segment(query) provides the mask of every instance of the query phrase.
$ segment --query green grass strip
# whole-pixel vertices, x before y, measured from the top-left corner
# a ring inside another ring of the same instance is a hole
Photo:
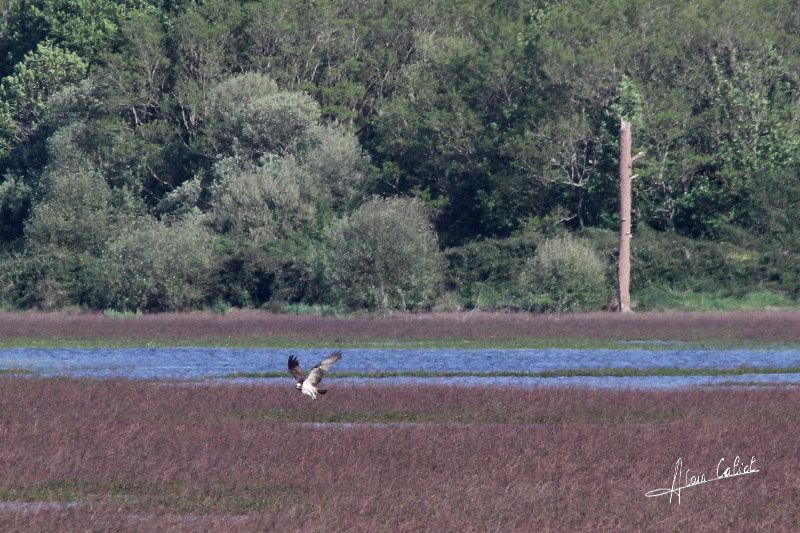
[[[0,375],[32,375],[37,373],[31,370],[22,368],[0,368]]]
[[[541,371],[504,371],[482,372],[460,371],[397,371],[353,372],[344,371],[328,373],[327,378],[425,378],[472,377],[552,378],[571,377],[640,377],[663,376],[730,376],[754,374],[800,374],[800,367],[760,367],[740,366],[733,368],[692,368],[658,367],[640,369],[630,368],[603,368],[565,369]],[[224,378],[290,378],[288,372],[238,372],[225,375]]]

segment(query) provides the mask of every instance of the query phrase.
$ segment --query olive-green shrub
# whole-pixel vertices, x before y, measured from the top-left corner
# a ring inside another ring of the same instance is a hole
[[[611,294],[606,282],[606,266],[593,249],[576,239],[567,236],[549,239],[537,248],[536,254],[528,260],[519,278],[520,301],[525,308],[536,311],[549,312],[566,312],[599,308],[610,299]]]
[[[396,198],[389,199],[376,197],[360,207],[349,216],[339,219],[329,228],[320,253],[320,269],[327,296],[334,304],[356,309],[412,309],[429,307],[434,303],[443,263],[436,236],[420,202],[416,199]]]
[[[143,219],[125,231],[109,245],[103,258],[104,270],[104,282],[110,307],[119,310],[142,310],[161,311],[180,310],[199,306],[204,301],[205,283],[211,263],[211,237],[198,217],[190,217],[173,225],[168,226],[153,219]]]

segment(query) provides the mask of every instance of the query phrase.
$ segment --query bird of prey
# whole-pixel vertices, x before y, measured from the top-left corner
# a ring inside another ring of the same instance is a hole
[[[317,394],[325,394],[328,390],[316,388],[325,372],[329,370],[332,364],[341,358],[341,351],[336,351],[320,362],[312,368],[307,377],[305,377],[301,369],[297,357],[291,355],[288,360],[288,369],[291,374],[296,380],[296,389],[307,396],[316,401]]]

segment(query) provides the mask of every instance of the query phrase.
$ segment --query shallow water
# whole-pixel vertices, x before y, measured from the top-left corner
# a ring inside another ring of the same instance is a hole
[[[334,366],[337,371],[457,371],[461,372],[538,371],[571,369],[616,368],[644,369],[658,367],[695,368],[776,367],[800,366],[800,348],[757,349],[705,349],[678,347],[654,350],[635,347],[627,350],[590,349],[489,349],[475,350],[453,349],[345,349],[343,358]],[[295,354],[307,370],[333,349],[246,349],[181,347],[176,348],[77,349],[73,348],[48,349],[18,348],[0,350],[0,368],[15,368],[28,370],[42,376],[99,377],[120,377],[138,379],[220,379],[235,373],[285,371],[288,355]],[[800,374],[754,375],[734,376],[565,377],[554,378],[486,377],[426,378],[380,378],[382,383],[442,383],[475,386],[574,386],[624,388],[662,388],[735,382],[778,383],[800,383]],[[337,383],[357,385],[374,383],[376,378],[336,378]]]
[[[78,507],[79,502],[66,502],[66,503],[51,501],[0,501],[0,512],[27,512],[56,511]]]

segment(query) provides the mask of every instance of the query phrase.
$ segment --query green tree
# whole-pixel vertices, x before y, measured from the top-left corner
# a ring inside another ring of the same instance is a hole
[[[16,278],[17,300],[27,306],[35,306],[49,309],[71,304],[95,304],[97,300],[99,257],[109,240],[114,237],[116,227],[111,202],[111,192],[97,171],[90,168],[69,168],[65,166],[47,175],[48,188],[41,201],[34,205],[29,219],[25,223],[25,250],[11,275]]]
[[[315,189],[313,194],[318,205],[323,209],[329,207],[336,212],[342,212],[355,207],[366,196],[370,193],[375,183],[369,158],[362,148],[356,137],[347,130],[337,125],[313,126],[309,132],[309,137],[302,152],[296,156],[313,180]]]
[[[4,7],[4,15],[5,31],[0,32],[0,76],[9,75],[16,64],[23,60],[24,56],[36,50],[39,45],[53,43],[80,56],[85,61],[90,62],[113,45],[120,20],[128,10],[144,6],[151,3],[144,0],[9,0]]]
[[[367,141],[383,174],[385,194],[401,192],[421,197],[438,210],[436,222],[443,240],[449,244],[477,236],[506,236],[519,226],[520,220],[534,214],[539,203],[538,192],[512,165],[516,155],[509,147],[530,123],[540,121],[550,108],[545,98],[551,88],[539,68],[539,34],[541,30],[539,12],[517,4],[490,3],[486,5],[460,5],[451,12],[439,13],[439,24],[415,33],[413,60],[402,68],[398,90],[379,104],[373,122],[374,136]]]
[[[86,252],[98,254],[111,236],[112,227],[108,224],[114,213],[112,206],[112,193],[104,178],[75,145],[75,135],[79,133],[78,128],[68,127],[56,133],[49,142],[50,162],[43,177],[44,193],[34,207],[25,227],[27,245],[33,249],[55,248],[70,252]]]
[[[299,227],[308,227],[317,215],[342,210],[353,205],[366,194],[371,172],[369,161],[354,135],[337,124],[323,125],[320,107],[304,93],[279,90],[273,80],[261,74],[233,75],[212,90],[210,117],[207,132],[217,157],[227,156],[216,164],[212,198],[214,223],[219,231],[243,235],[264,230],[267,234],[283,238],[296,233]],[[266,218],[274,215],[287,223],[266,223]]]
[[[513,164],[514,169],[539,186],[541,195],[549,198],[552,203],[547,207],[558,216],[560,223],[571,222],[582,228],[589,222],[586,204],[586,199],[597,176],[598,167],[604,148],[600,134],[588,116],[578,113],[564,115],[540,122],[535,129],[530,130],[508,142],[506,149],[514,152],[517,156]]]
[[[8,125],[4,126],[4,133],[12,142],[17,143],[25,140],[44,110],[46,101],[49,96],[64,85],[80,80],[86,73],[87,65],[77,54],[47,43],[40,43],[35,50],[26,54],[20,63],[16,64],[12,73],[0,81],[0,109],[4,109],[5,121],[7,125],[9,115],[14,120],[13,133],[7,131]]]
[[[569,312],[590,309],[597,309],[609,301],[610,293],[606,283],[606,266],[591,248],[577,240],[570,237],[547,239],[537,250],[535,256],[528,260],[525,269],[519,276],[520,297],[524,307],[535,311],[554,312]]]
[[[178,118],[191,145],[202,128],[212,89],[235,70],[243,21],[240,2],[231,0],[210,0],[199,3],[191,3],[185,10],[181,10],[170,20],[172,49],[171,53],[175,58],[175,81],[173,94],[179,110]]]
[[[230,78],[217,85],[211,92],[209,133],[213,137],[218,154],[233,155],[253,159],[269,154],[283,155],[295,152],[308,138],[311,128],[320,120],[320,108],[315,101],[303,93],[279,90],[274,81],[264,75],[254,74],[242,74]]]
[[[22,237],[22,229],[30,210],[33,193],[31,187],[18,177],[13,175],[7,175],[0,185],[0,242],[6,242],[13,241]]]
[[[100,77],[105,84],[113,88],[109,99],[130,116],[131,126],[136,127],[152,118],[161,116],[163,103],[169,80],[171,64],[167,54],[167,36],[164,30],[161,15],[157,10],[141,10],[130,12],[121,20],[116,51],[105,53],[102,57],[103,69]]]
[[[785,57],[774,48],[768,48],[761,53],[741,58],[735,48],[724,58],[712,57],[713,77],[713,91],[720,143],[718,155],[719,174],[723,181],[728,199],[727,221],[746,221],[750,227],[764,233],[779,229],[770,223],[771,206],[762,202],[769,196],[781,197],[780,191],[790,191],[798,181],[784,170],[794,168],[800,160],[800,127],[798,127],[800,98],[796,91],[800,79],[794,75]],[[765,189],[774,188],[772,194]]]
[[[309,176],[291,157],[270,159],[262,165],[255,165],[233,159],[221,161],[215,169],[220,181],[213,188],[211,201],[210,222],[218,232],[231,235],[240,240],[258,239],[267,237],[285,239],[296,235],[314,221],[315,209],[308,195]]]
[[[169,226],[149,218],[142,218],[125,228],[116,239],[110,242],[102,258],[103,272],[102,285],[106,287],[109,305],[120,310],[172,311],[193,308],[205,302],[209,272],[212,256],[212,239],[199,217],[187,217]]]
[[[431,15],[432,5],[415,2],[375,2],[357,3],[334,0],[315,4],[312,10],[304,0],[267,0],[245,4],[247,22],[244,29],[244,45],[245,55],[251,68],[270,74],[283,88],[305,90],[320,103],[324,117],[349,126],[365,127],[376,105],[398,86],[400,69],[412,59],[415,33],[434,23]]]
[[[353,309],[413,309],[430,307],[435,300],[443,264],[436,237],[419,200],[374,198],[347,217],[337,220],[329,229],[320,256],[320,266],[327,297],[333,303]]]

